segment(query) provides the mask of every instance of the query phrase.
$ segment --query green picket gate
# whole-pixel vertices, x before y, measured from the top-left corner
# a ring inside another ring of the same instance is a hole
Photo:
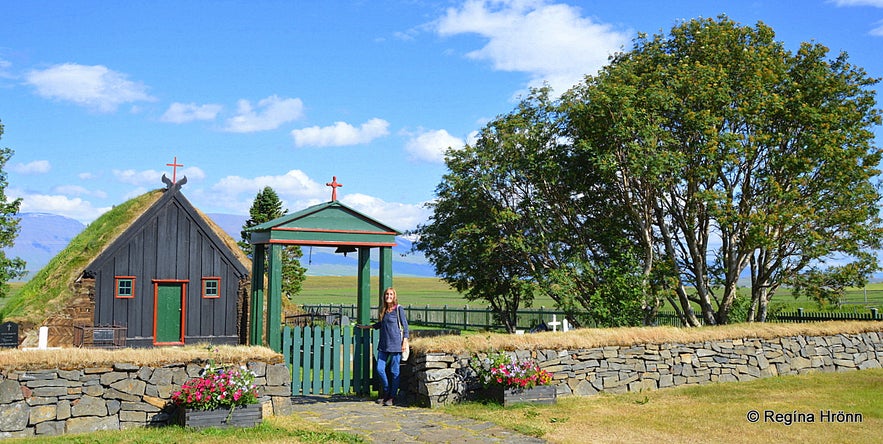
[[[376,349],[379,338],[373,329],[366,330],[355,329],[351,326],[326,326],[287,327],[283,328],[282,348],[284,359],[292,374],[292,396],[312,395],[355,394],[365,395],[370,392],[373,376],[372,351]]]

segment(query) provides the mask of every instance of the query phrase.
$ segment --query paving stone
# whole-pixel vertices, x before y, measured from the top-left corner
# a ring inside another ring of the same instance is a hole
[[[546,443],[541,439],[524,435],[503,428],[492,423],[459,418],[430,409],[393,406],[385,407],[366,399],[339,397],[293,397],[291,411],[305,420],[323,425],[335,430],[360,435],[368,442],[425,443],[502,443],[523,444]],[[345,422],[339,419],[347,418]]]

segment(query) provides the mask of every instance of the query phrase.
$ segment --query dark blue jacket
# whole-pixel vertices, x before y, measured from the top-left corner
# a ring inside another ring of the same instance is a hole
[[[389,312],[379,321],[373,324],[371,328],[379,329],[379,341],[378,350],[390,353],[401,353],[403,337],[408,339],[409,335],[409,328],[404,309],[399,304],[395,309]],[[399,319],[401,319],[402,330],[400,330],[399,323]]]

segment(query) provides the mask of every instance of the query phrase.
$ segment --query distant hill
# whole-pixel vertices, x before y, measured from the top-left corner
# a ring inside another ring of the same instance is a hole
[[[38,271],[50,261],[56,254],[67,246],[73,237],[80,233],[86,227],[81,222],[59,215],[44,213],[20,213],[20,231],[13,247],[6,250],[8,256],[23,258],[27,263],[28,276],[24,280]]]
[[[78,221],[59,215],[43,213],[20,213],[20,232],[13,247],[7,250],[7,254],[12,257],[20,257],[26,261],[29,275],[22,280],[26,280],[41,269],[77,235],[86,227]],[[354,252],[345,257],[341,254],[334,254],[334,248],[304,247],[302,263],[307,270],[307,275],[326,276],[353,276],[357,274],[357,256]],[[411,243],[408,239],[398,236],[396,245],[393,249],[393,270],[396,275],[423,277],[435,277],[434,270],[422,254],[410,253]],[[215,213],[207,215],[235,240],[241,239],[241,228],[248,216]],[[372,273],[376,273],[378,254],[373,250],[372,259]]]

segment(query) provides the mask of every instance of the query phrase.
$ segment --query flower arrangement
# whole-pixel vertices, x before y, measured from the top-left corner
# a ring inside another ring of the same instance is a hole
[[[181,390],[172,393],[172,402],[179,406],[195,410],[210,410],[220,407],[233,407],[258,403],[258,395],[254,380],[256,375],[244,366],[237,367],[229,366],[216,366],[212,361],[200,371],[200,376],[189,380],[182,386]]]
[[[506,389],[529,389],[537,386],[548,385],[552,383],[552,374],[541,368],[535,361],[528,359],[520,361],[501,352],[493,352],[482,358],[477,356],[471,360],[470,365],[475,370],[479,380],[484,386],[500,386]]]

